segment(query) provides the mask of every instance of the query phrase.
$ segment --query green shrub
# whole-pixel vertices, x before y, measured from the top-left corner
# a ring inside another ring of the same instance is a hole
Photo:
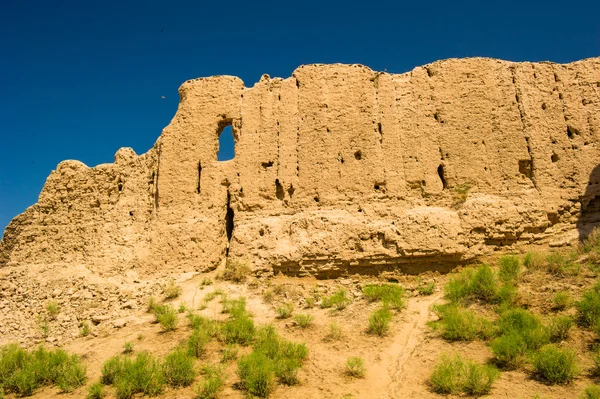
[[[431,282],[423,285],[419,285],[417,288],[417,292],[418,291],[420,295],[426,296],[431,295],[433,294],[435,287],[435,282]]]
[[[573,326],[573,319],[569,316],[556,316],[550,320],[549,326],[550,336],[550,342],[558,342],[566,340],[568,338],[570,330]]]
[[[233,316],[233,317],[237,317],[246,314],[246,301],[245,297],[241,297],[234,299],[228,299],[224,296],[222,303],[223,306],[222,313],[227,313]]]
[[[463,389],[464,392],[470,395],[479,396],[488,394],[491,390],[494,381],[499,377],[499,371],[495,368],[488,365],[480,365],[469,361],[468,366],[467,377]]]
[[[441,359],[435,366],[429,381],[434,391],[441,394],[457,394],[461,392],[478,396],[489,393],[492,387],[493,383],[499,375],[498,370],[493,367],[486,365],[480,365],[473,362],[463,360],[460,356],[450,357],[444,354]]]
[[[277,317],[281,319],[285,319],[290,318],[292,314],[294,309],[294,305],[291,303],[284,303],[284,304],[276,309],[276,311],[278,315]]]
[[[328,327],[328,331],[324,338],[326,342],[338,341],[342,338],[343,334],[343,332],[341,326],[336,322],[332,322]]]
[[[225,381],[224,373],[222,368],[218,367],[209,366],[204,368],[205,377],[202,383],[198,386],[196,399],[214,399],[223,386]]]
[[[392,317],[392,313],[387,307],[383,306],[383,307],[373,312],[370,317],[369,320],[368,332],[375,335],[382,336],[386,334],[389,330],[389,325],[391,321]]]
[[[237,346],[233,344],[230,344],[225,346],[222,350],[220,363],[225,363],[231,360],[233,360],[237,359],[238,354],[238,350],[239,351]]]
[[[133,352],[134,344],[130,341],[128,341],[124,343],[123,349],[123,353],[125,354],[129,354]]]
[[[242,316],[232,318],[225,322],[221,330],[224,341],[228,344],[239,344],[244,346],[248,345],[252,342],[255,331],[254,321],[248,315],[240,315]]]
[[[553,308],[556,310],[564,310],[569,308],[572,304],[572,299],[568,291],[561,291],[556,293],[555,293],[552,300],[553,304]]]
[[[46,308],[51,320],[54,320],[60,311],[60,306],[57,301],[53,300],[51,300],[51,301],[47,303]]]
[[[591,290],[584,292],[583,297],[576,305],[579,313],[579,321],[582,326],[591,328],[596,331],[600,330],[600,283],[594,286]]]
[[[312,324],[314,317],[310,314],[297,314],[297,315],[293,317],[298,326],[302,328],[306,328],[310,326]]]
[[[42,347],[30,352],[26,351],[15,344],[0,347],[0,388],[8,393],[12,392],[20,396],[31,396],[38,389],[44,386],[57,385],[62,392],[70,392],[84,383],[86,370],[78,356],[69,354],[62,350],[49,351]]]
[[[557,384],[569,382],[574,379],[578,372],[578,368],[576,364],[576,355],[572,350],[566,349],[560,349],[551,343],[550,345],[543,346],[533,358],[533,365],[538,378],[550,384]]]
[[[198,358],[200,358],[205,354],[206,350],[206,345],[211,341],[211,337],[208,332],[204,329],[195,329],[192,333],[187,342],[187,353],[191,356]]]
[[[441,336],[445,339],[451,341],[471,341],[477,338],[484,339],[488,339],[493,335],[494,331],[492,323],[484,317],[479,317],[472,312],[461,308],[453,304],[438,306],[434,309],[441,319],[438,323],[441,329]]]
[[[334,294],[328,297],[324,297],[321,302],[321,308],[329,308],[333,307],[338,310],[342,310],[346,308],[350,304],[351,300],[348,296],[347,290],[343,288],[339,288]]]
[[[498,322],[498,326],[501,333],[504,334],[516,333],[522,337],[528,349],[535,350],[546,344],[550,341],[550,332],[542,323],[537,316],[526,310],[522,309],[511,309],[502,314]]]
[[[371,301],[381,300],[384,306],[399,310],[405,306],[403,298],[405,292],[403,288],[396,284],[367,284],[363,289],[363,293],[366,298]]]
[[[561,253],[551,253],[546,258],[546,265],[548,272],[558,276],[577,275],[580,271],[580,266],[574,262],[574,259],[570,256],[568,257]]]
[[[105,391],[104,390],[104,386],[101,382],[97,382],[92,384],[88,387],[88,394],[87,398],[90,399],[103,399],[106,395]]]
[[[223,272],[220,277],[224,280],[240,283],[245,281],[248,275],[250,275],[251,271],[250,267],[246,263],[239,261],[228,261]]]
[[[182,288],[181,287],[176,285],[174,279],[171,279],[167,285],[166,286],[163,292],[167,300],[176,298],[180,296],[182,292]]]
[[[526,344],[524,339],[520,336],[518,332],[509,332],[497,338],[491,342],[492,351],[499,365],[503,368],[509,370],[517,369],[524,364],[528,350],[527,344]]]
[[[178,321],[176,310],[170,305],[158,305],[154,307],[154,312],[156,320],[161,326],[162,330],[166,332],[176,330]]]
[[[474,269],[468,268],[463,270],[455,276],[449,280],[444,289],[445,298],[452,302],[456,303],[471,297],[472,293],[471,280],[474,273]]]
[[[194,368],[194,360],[188,353],[188,352],[182,349],[176,349],[166,356],[163,366],[163,370],[166,383],[173,387],[182,387],[189,386],[193,381],[196,375]]]
[[[513,307],[517,304],[518,300],[518,288],[512,283],[506,283],[500,286],[496,294],[496,302],[500,304],[499,309],[501,311],[507,310]]]
[[[89,324],[87,321],[83,321],[81,324],[81,326],[80,335],[84,337],[88,336],[91,332],[91,329]]]
[[[204,297],[204,301],[208,302],[207,303],[212,301],[216,297],[225,295],[222,289],[215,289],[214,291],[207,293]]]
[[[359,357],[351,357],[346,360],[345,366],[345,374],[357,378],[364,378],[366,373],[366,369],[364,365],[364,360]]]
[[[580,397],[582,399],[600,399],[600,385],[591,385],[586,388],[584,392]]]
[[[102,382],[108,385],[113,385],[118,399],[130,399],[135,393],[140,393],[151,396],[155,396],[162,392],[165,383],[164,374],[160,362],[151,355],[146,352],[140,352],[135,359],[128,357],[116,356],[105,362],[102,368]]]
[[[148,301],[147,307],[146,309],[147,313],[153,313],[156,306],[157,306],[156,299],[152,296],[151,296]]]
[[[445,287],[445,297],[452,302],[459,302],[463,300],[478,299],[488,302],[495,302],[498,286],[496,279],[492,270],[489,266],[484,264],[475,269],[469,268],[465,269],[460,273],[449,281]]]
[[[519,258],[515,256],[511,255],[506,255],[499,258],[499,269],[498,276],[500,280],[506,283],[517,283],[519,280],[521,272],[521,266]]]
[[[275,386],[275,372],[273,362],[264,353],[255,351],[248,355],[242,356],[238,362],[238,370],[237,372],[241,382],[241,386],[251,395],[265,398],[271,393]]]

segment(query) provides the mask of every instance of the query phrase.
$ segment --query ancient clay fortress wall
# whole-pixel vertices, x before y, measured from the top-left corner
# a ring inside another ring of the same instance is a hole
[[[437,62],[403,74],[379,73],[360,65],[302,65],[287,79],[264,77],[250,89],[237,77],[219,76],[186,81],[180,88],[181,101],[177,113],[150,151],[138,157],[130,148],[117,151],[115,162],[90,168],[77,161],[63,161],[49,176],[37,203],[11,221],[0,245],[0,266],[15,264],[81,264],[100,273],[116,273],[129,268],[161,273],[212,268],[226,258],[247,260],[256,270],[327,276],[346,271],[370,273],[394,267],[411,272],[432,268],[447,268],[498,251],[512,251],[535,245],[556,246],[572,244],[596,222],[600,188],[600,76],[600,57],[564,65],[548,63],[514,63],[491,59],[455,59]],[[232,125],[236,143],[234,160],[217,162],[218,136],[226,125]]]

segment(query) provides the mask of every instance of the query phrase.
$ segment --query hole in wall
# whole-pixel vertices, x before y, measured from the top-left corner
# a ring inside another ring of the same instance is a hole
[[[217,161],[227,161],[233,159],[235,155],[235,143],[232,126],[230,122],[222,127],[219,134],[219,146],[217,156]]]
[[[282,200],[284,199],[284,195],[285,196],[283,187],[278,179],[275,180],[276,191],[276,195],[277,199]]]
[[[262,161],[261,166],[265,169],[272,167],[274,163],[272,162],[274,161],[269,161],[267,162],[263,162]]]
[[[226,235],[227,237],[228,243],[226,251],[226,255],[227,257],[229,252],[230,242],[232,237],[234,226],[234,212],[231,206],[231,196],[229,192],[227,194],[227,208],[225,220]]]
[[[570,126],[567,126],[567,135],[569,139],[572,139],[574,136],[579,134],[579,132],[574,128]]]
[[[357,150],[354,154],[355,159],[357,160],[361,160],[362,158],[362,154],[361,150]]]
[[[443,189],[446,189],[447,187],[447,183],[445,175],[445,169],[443,164],[440,164],[437,169],[437,172],[443,187]]]
[[[521,174],[530,178],[532,177],[532,161],[528,159],[529,160],[520,160],[518,161],[519,171]]]
[[[547,108],[547,107],[546,103],[542,103],[541,108],[543,109],[541,110],[546,110]]]
[[[261,228],[259,231],[259,235],[262,236],[264,236],[265,232],[264,229]]]
[[[293,186],[293,185],[290,184],[290,185],[287,191],[289,196],[291,200],[293,195],[295,191],[295,190]]]
[[[555,153],[553,153],[551,157],[551,161],[554,163],[558,161],[559,160],[559,156]]]
[[[197,167],[198,173],[197,184],[196,193],[199,194],[200,194],[201,190],[201,175],[202,169],[201,162],[198,162],[198,169]]]

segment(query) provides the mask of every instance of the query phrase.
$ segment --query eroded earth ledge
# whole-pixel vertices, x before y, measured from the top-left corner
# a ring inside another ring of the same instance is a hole
[[[248,261],[257,272],[309,273],[324,277],[346,272],[374,273],[393,268],[412,273],[427,269],[447,269],[499,251],[512,251],[535,245],[558,246],[574,244],[598,222],[600,202],[600,57],[562,65],[550,63],[517,63],[477,58],[439,61],[403,74],[379,73],[360,65],[302,65],[287,79],[264,77],[250,89],[238,77],[220,76],[190,80],[181,85],[179,109],[152,149],[139,157],[129,147],[118,150],[114,163],[90,168],[78,161],[62,161],[48,178],[37,203],[11,221],[0,244],[0,265],[81,265],[100,273],[116,273],[135,267],[147,273],[214,269],[223,259]],[[219,133],[231,124],[236,142],[234,160],[217,162]]]

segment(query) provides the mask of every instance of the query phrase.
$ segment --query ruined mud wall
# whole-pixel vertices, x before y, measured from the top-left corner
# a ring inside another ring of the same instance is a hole
[[[11,222],[0,245],[0,264],[79,263],[97,271],[110,273],[133,267],[148,271],[201,270],[214,267],[225,258],[247,260],[258,270],[327,276],[344,271],[368,273],[395,267],[411,272],[432,268],[448,268],[493,252],[516,250],[530,245],[559,246],[575,242],[597,222],[600,193],[600,85],[600,57],[565,65],[546,63],[513,63],[490,59],[443,60],[404,74],[379,73],[358,65],[302,65],[287,79],[264,77],[250,89],[239,79],[227,75],[186,81],[180,88],[181,101],[176,115],[149,152],[138,157],[129,149],[120,149],[113,164],[89,168],[76,161],[63,161],[48,179],[37,203]],[[236,142],[234,160],[217,162],[219,133],[231,124]]]

